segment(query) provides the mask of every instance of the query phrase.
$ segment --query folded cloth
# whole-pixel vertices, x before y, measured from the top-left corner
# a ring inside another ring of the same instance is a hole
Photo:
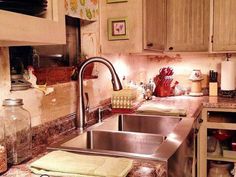
[[[53,151],[35,161],[30,164],[30,169],[33,173],[41,175],[45,174],[46,175],[54,176],[73,177],[95,177],[93,176],[102,177],[125,177],[129,172],[132,168],[133,161],[129,159],[124,158],[120,158],[101,156],[97,156],[83,155],[62,151]]]
[[[147,114],[157,115],[170,116],[186,116],[186,112],[188,112],[184,109],[180,109],[175,107],[167,106],[162,104],[152,103],[145,103],[141,105],[136,111],[136,113]]]

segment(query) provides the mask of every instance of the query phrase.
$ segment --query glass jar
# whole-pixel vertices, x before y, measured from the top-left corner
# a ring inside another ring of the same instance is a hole
[[[5,143],[5,132],[3,119],[0,116],[0,175],[4,173],[7,169],[7,153]]]
[[[29,112],[23,108],[23,100],[21,99],[5,99],[3,102],[3,109],[1,114],[4,119],[5,129],[5,137],[6,141],[7,153],[8,163],[11,164],[18,164],[25,160],[30,158],[31,156],[31,117]]]
[[[231,177],[230,173],[230,169],[231,165],[230,163],[220,163],[212,162],[211,161],[210,166],[208,177]]]

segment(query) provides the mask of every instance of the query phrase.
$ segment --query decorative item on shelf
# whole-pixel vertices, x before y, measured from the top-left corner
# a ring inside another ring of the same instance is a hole
[[[68,82],[71,81],[71,77],[73,72],[74,67],[48,67],[44,68],[34,68],[34,73],[37,78],[37,85],[44,85],[46,84],[47,86],[55,84]]]
[[[211,156],[221,156],[222,154],[222,148],[220,144],[220,142],[216,137],[212,136],[208,136],[207,139],[207,154]]]
[[[230,170],[232,165],[230,164],[232,163],[222,162],[215,162],[211,161],[210,163],[210,167],[208,177],[231,177]]]
[[[128,18],[126,17],[123,17],[119,18],[109,18],[107,24],[108,22],[108,40],[124,40],[129,39],[128,22]]]
[[[173,80],[173,73],[174,73],[172,68],[170,67],[164,67],[159,70],[159,74],[154,78],[155,85],[156,85],[154,93],[155,96],[165,97],[168,96],[172,96],[173,94],[173,90],[176,84],[175,82],[174,86],[171,86],[171,84]]]
[[[235,66],[235,62],[231,60],[230,61],[231,55],[232,54],[226,54],[226,60],[221,62],[221,85],[220,96],[227,97],[234,97],[235,93],[236,84],[235,81],[235,70],[236,70]]]
[[[210,70],[209,73],[209,96],[218,96],[218,85],[217,81],[218,73],[213,70]]]
[[[37,77],[35,75],[35,71],[33,67],[32,66],[28,66],[28,77],[29,75],[28,82],[30,82],[32,84],[32,88],[34,88],[44,93],[44,95],[47,95],[53,92],[54,92],[54,88],[52,87],[48,87],[46,83],[45,83],[41,85],[37,84]]]
[[[191,80],[192,81],[191,86],[191,92],[188,94],[191,96],[201,96],[203,95],[202,91],[202,87],[201,82],[203,79],[203,77],[200,69],[194,69],[191,73],[190,78],[189,76],[189,80]]]

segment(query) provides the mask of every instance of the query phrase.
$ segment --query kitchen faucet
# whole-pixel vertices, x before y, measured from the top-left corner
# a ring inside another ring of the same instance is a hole
[[[86,125],[87,121],[87,116],[85,112],[84,98],[83,91],[83,77],[84,71],[87,65],[94,62],[102,63],[107,66],[110,72],[112,77],[111,81],[113,86],[113,90],[116,91],[122,90],[122,86],[119,78],[112,64],[107,59],[100,57],[93,57],[87,59],[80,64],[79,63],[78,70],[78,93],[79,91],[78,99],[77,112],[77,127],[81,133],[83,131]],[[86,109],[88,109],[87,107]]]

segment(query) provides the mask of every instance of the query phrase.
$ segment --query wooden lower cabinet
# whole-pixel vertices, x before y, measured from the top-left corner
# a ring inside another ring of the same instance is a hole
[[[229,174],[233,167],[236,162],[236,155],[228,155],[231,154],[235,154],[236,152],[232,149],[236,150],[232,145],[235,140],[236,132],[236,109],[225,109],[203,108],[202,113],[202,124],[199,131],[198,142],[198,177],[207,177],[209,174],[211,165],[217,163],[228,163],[230,167],[227,170]]]

